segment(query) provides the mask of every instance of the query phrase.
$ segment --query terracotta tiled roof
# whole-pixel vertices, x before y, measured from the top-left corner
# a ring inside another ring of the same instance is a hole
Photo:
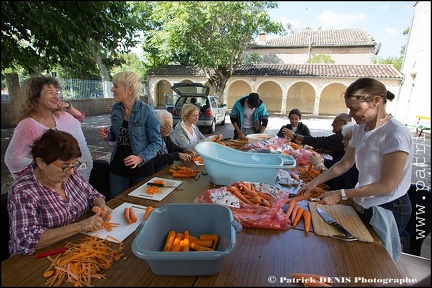
[[[344,64],[259,64],[255,65],[243,65],[233,71],[233,76],[238,75],[284,76],[291,77],[315,77],[338,78],[357,78],[364,77],[394,79],[402,79],[402,75],[393,65],[389,64],[352,65]]]
[[[338,78],[357,78],[364,77],[392,79],[402,79],[402,75],[393,65],[389,64],[352,65],[334,64],[257,64],[255,65],[242,65],[233,71],[233,76],[274,76],[297,77],[315,77]],[[204,71],[189,66],[174,65],[170,66],[163,66],[158,68],[147,74],[154,76],[205,76]]]
[[[340,29],[318,30],[309,30],[265,41],[265,44],[258,42],[254,43],[250,48],[261,48],[262,46],[279,48],[282,47],[309,47],[309,36],[312,46],[318,47],[339,46],[374,46],[377,44],[373,37],[364,30],[365,29]]]

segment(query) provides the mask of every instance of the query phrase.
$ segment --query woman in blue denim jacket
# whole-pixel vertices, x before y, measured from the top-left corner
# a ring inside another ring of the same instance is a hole
[[[139,99],[139,95],[142,87],[141,81],[138,75],[132,72],[119,72],[113,78],[113,90],[115,103],[112,108],[111,119],[111,126],[109,128],[99,128],[99,136],[107,140],[109,145],[114,147],[111,155],[110,164],[110,189],[112,198],[129,188],[133,186],[155,173],[154,169],[153,160],[157,153],[162,147],[162,139],[159,129],[159,122],[154,108]]]

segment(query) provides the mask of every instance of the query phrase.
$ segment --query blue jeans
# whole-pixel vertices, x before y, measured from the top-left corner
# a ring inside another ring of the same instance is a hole
[[[110,189],[111,199],[115,198],[115,197],[129,188],[148,178],[149,177],[135,178],[129,178],[117,175],[114,174],[110,172]]]
[[[387,203],[378,206],[382,207],[391,211],[394,215],[400,236],[403,236],[402,233],[405,229],[410,219],[412,211],[411,202],[409,198],[408,193],[397,199]],[[372,217],[373,209],[369,208],[364,210],[364,216],[368,224]]]

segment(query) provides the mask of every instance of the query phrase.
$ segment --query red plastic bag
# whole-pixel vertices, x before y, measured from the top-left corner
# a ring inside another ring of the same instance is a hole
[[[263,206],[258,206],[247,204],[242,202],[228,191],[226,186],[215,189],[208,190],[195,199],[195,203],[215,203],[223,205],[231,209],[234,217],[244,228],[282,229],[290,229],[290,222],[281,208],[286,204],[289,194],[276,187],[262,183],[250,183],[256,187],[254,188],[257,190],[270,195],[270,203],[272,204],[270,208]]]

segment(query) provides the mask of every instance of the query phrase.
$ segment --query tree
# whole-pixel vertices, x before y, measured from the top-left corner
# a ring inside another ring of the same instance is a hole
[[[335,60],[332,59],[330,55],[322,54],[318,54],[313,56],[306,61],[306,63],[335,63]]]
[[[395,56],[394,57],[390,56],[389,56],[386,58],[379,57],[374,60],[374,64],[392,64],[397,70],[401,71],[402,66],[403,62],[403,58],[405,53],[406,47],[406,45],[402,45],[404,46],[401,46],[400,55],[399,57]],[[406,36],[410,33],[409,32],[410,28],[408,27],[403,31],[403,35]]]
[[[262,1],[199,1],[167,2],[156,2],[153,12],[153,27],[161,27],[145,33],[146,51],[151,47],[171,57],[165,58],[165,62],[177,63],[183,65],[192,65],[205,71],[210,83],[213,87],[216,94],[221,100],[225,86],[235,67],[243,63],[244,53],[247,47],[260,32],[273,33],[281,33],[283,30],[282,23],[271,21],[266,9],[277,8],[276,2]]]
[[[39,73],[43,71],[50,71],[59,65],[78,78],[92,78],[98,74],[104,81],[109,76],[107,72],[112,66],[120,64],[119,58],[114,57],[119,53],[128,52],[130,46],[134,48],[137,24],[132,12],[133,5],[120,1],[90,1],[86,2],[76,1],[1,1],[2,23],[2,43],[1,60],[2,72],[5,68],[22,67],[30,74]]]

